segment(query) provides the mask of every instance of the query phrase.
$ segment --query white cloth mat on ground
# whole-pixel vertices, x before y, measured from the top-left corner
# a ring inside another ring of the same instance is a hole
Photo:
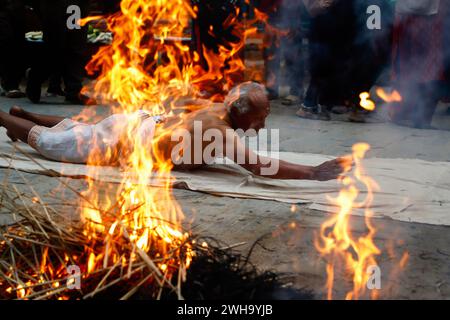
[[[364,161],[365,170],[379,185],[381,191],[376,193],[372,208],[376,217],[384,217],[401,221],[450,226],[450,162],[431,162],[413,159],[391,159],[371,158]],[[312,181],[276,180],[253,176],[235,164],[231,163],[226,165],[218,164],[190,172],[174,172],[175,180],[173,184],[175,188],[182,188],[222,196],[241,198],[271,200],[295,204],[308,204],[309,208],[331,212],[335,212],[337,208],[330,206],[327,196],[336,197],[341,187],[337,181],[321,182]],[[38,161],[40,166],[22,154],[14,151],[13,145],[8,139],[3,128],[0,128],[0,167],[11,167],[21,171],[45,175],[54,174],[76,178],[81,178],[89,175],[89,166],[54,162],[44,159],[28,146],[19,142],[17,146]],[[280,152],[280,159],[308,165],[318,164],[334,157],[323,155]],[[118,183],[122,181],[124,175],[118,168],[106,167],[99,167],[99,180]],[[364,211],[357,208],[352,214],[363,215]],[[161,181],[149,181],[149,185],[157,186]]]

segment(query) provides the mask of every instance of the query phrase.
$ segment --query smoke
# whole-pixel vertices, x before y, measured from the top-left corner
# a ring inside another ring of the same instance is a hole
[[[301,0],[283,0],[280,4],[276,11],[271,13],[269,23],[284,34],[268,48],[266,53],[267,83],[269,90],[274,91],[278,91],[280,87],[285,86],[290,87],[291,94],[298,95],[303,95],[303,82],[305,75],[305,50],[303,50],[304,27],[303,24],[307,20],[305,8]]]
[[[429,128],[439,100],[445,95],[449,85],[445,81],[445,71],[448,67],[448,49],[445,49],[445,40],[449,31],[444,27],[448,23],[450,4],[446,1],[440,1],[440,6],[437,14],[427,15],[426,13],[420,14],[413,14],[396,12],[394,33],[393,62],[392,71],[394,80],[392,84],[400,93],[403,97],[403,102],[397,107],[394,120],[401,124],[407,124],[419,128]]]
[[[273,48],[269,55],[274,56],[267,65],[270,76],[276,80],[269,81],[272,87],[283,86],[289,86],[294,94],[302,93],[302,88],[307,86],[307,72],[313,75],[312,84],[324,96],[314,103],[338,103],[352,98],[356,100],[361,91],[367,91],[379,76],[388,66],[390,55],[393,18],[393,9],[389,0],[375,0],[371,1],[351,0],[336,0],[332,7],[317,16],[311,17],[306,7],[301,0],[283,0],[276,13],[272,14],[271,22],[280,29],[289,31],[289,36],[282,37],[279,48]],[[367,7],[375,5],[381,8],[381,30],[368,30],[367,25]],[[284,68],[280,68],[280,62],[284,62]],[[305,45],[309,40],[309,46]]]
[[[445,95],[449,95],[450,87],[448,80],[450,76],[450,6],[447,1],[442,1],[438,15],[427,17],[419,21],[421,17],[402,16],[395,12],[395,1],[387,0],[335,0],[332,6],[318,15],[311,17],[305,7],[306,1],[296,0],[285,0],[280,3],[277,11],[271,14],[271,23],[280,29],[289,31],[289,36],[282,36],[278,47],[274,46],[268,50],[267,56],[271,57],[267,63],[268,87],[274,91],[283,86],[288,86],[294,94],[301,95],[304,87],[309,87],[304,100],[311,106],[349,104],[355,106],[359,104],[358,96],[361,92],[368,91],[375,85],[391,87],[398,90],[404,98],[400,106],[395,106],[398,119],[410,121],[412,126],[425,127],[430,123],[438,100]],[[448,81],[442,81],[444,72]],[[370,19],[377,23],[369,24]],[[377,8],[369,12],[368,8]],[[435,59],[437,63],[429,63]],[[307,74],[311,75],[309,82]]]

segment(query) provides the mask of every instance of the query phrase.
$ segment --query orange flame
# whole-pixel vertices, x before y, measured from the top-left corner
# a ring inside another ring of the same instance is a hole
[[[143,110],[150,115],[172,115],[182,99],[199,97],[203,91],[213,91],[213,101],[223,99],[225,93],[241,80],[241,74],[245,67],[240,55],[247,37],[258,30],[252,26],[255,22],[267,20],[267,15],[257,12],[253,20],[239,20],[239,8],[225,22],[227,26],[233,26],[233,34],[238,42],[218,46],[218,50],[210,50],[203,47],[202,52],[195,51],[186,43],[190,36],[191,20],[196,18],[198,10],[189,0],[121,0],[120,12],[107,18],[107,24],[114,37],[111,45],[102,47],[85,68],[89,73],[98,75],[96,81],[82,89],[93,93],[97,101],[111,105],[113,112],[123,114],[128,118],[119,143],[123,147],[103,149],[104,141],[94,141],[88,162],[90,171],[87,190],[83,194],[81,205],[81,219],[88,242],[83,254],[72,257],[66,256],[61,265],[53,265],[46,250],[40,259],[40,276],[59,280],[53,284],[59,287],[66,275],[65,263],[72,262],[82,266],[85,278],[99,270],[119,264],[130,268],[138,255],[149,264],[153,262],[144,255],[155,255],[160,262],[154,264],[166,280],[170,281],[176,271],[188,269],[195,253],[187,242],[188,234],[182,231],[183,212],[173,196],[171,171],[174,166],[158,146],[158,142],[171,134],[171,129],[179,124],[157,130],[152,141],[142,141],[135,134],[142,120],[134,114],[138,110]],[[120,164],[125,168],[123,180],[118,189],[98,184],[98,166]],[[31,282],[9,290],[15,290],[19,298],[24,298],[33,291]],[[79,119],[99,120],[93,109],[87,108],[79,115]],[[80,20],[82,25],[101,17],[97,16]],[[148,188],[149,182],[160,187]],[[185,273],[179,273],[181,279],[185,279]],[[200,244],[206,248],[207,242]],[[123,127],[116,129],[123,131]]]
[[[371,177],[367,176],[362,165],[362,161],[370,146],[364,143],[360,143],[353,146],[353,157],[355,164],[355,169],[352,176],[350,176],[350,167],[346,168],[347,175],[339,180],[343,186],[337,198],[330,200],[332,204],[339,207],[339,212],[323,223],[318,236],[315,240],[315,246],[321,255],[327,259],[327,298],[332,300],[333,296],[332,292],[335,279],[335,269],[338,263],[342,261],[348,271],[352,274],[353,282],[353,290],[347,293],[345,299],[358,299],[365,293],[368,280],[370,275],[367,272],[369,267],[378,265],[374,257],[381,253],[373,241],[376,230],[371,221],[373,213],[370,208],[373,201],[373,192],[378,190],[378,185]],[[353,208],[365,208],[365,223],[368,230],[367,234],[363,236],[355,237],[350,230],[350,219]],[[361,194],[365,194],[365,198],[358,203],[358,198]],[[373,290],[371,296],[377,298],[377,291]],[[366,188],[364,191],[359,190],[358,185],[362,185]]]
[[[360,94],[360,106],[366,110],[369,111],[374,111],[376,107],[375,103],[371,100],[370,99],[370,95],[368,92],[364,92]]]
[[[392,93],[388,93],[382,88],[380,87],[376,89],[376,93],[383,101],[388,102],[400,102],[402,101],[402,97],[398,91],[396,90],[392,91]]]
[[[101,72],[93,88],[96,98],[105,103],[113,104],[113,111],[129,116],[126,131],[120,141],[122,147],[119,155],[117,150],[102,151],[100,140],[90,153],[91,176],[95,178],[98,173],[96,166],[118,162],[127,167],[119,191],[100,196],[101,191],[94,179],[89,180],[88,190],[84,194],[82,218],[85,224],[85,233],[92,242],[86,253],[88,272],[93,272],[103,260],[103,268],[120,260],[124,265],[133,263],[134,255],[124,258],[116,244],[118,238],[126,238],[137,251],[147,252],[156,250],[161,257],[180,248],[180,244],[185,242],[188,236],[182,229],[183,212],[173,197],[171,187],[171,172],[173,165],[158,145],[158,141],[170,134],[170,130],[157,130],[151,144],[136,138],[135,130],[140,124],[140,119],[134,115],[136,110],[145,110],[149,115],[171,114],[178,106],[177,101],[187,97],[198,97],[201,91],[210,88],[223,93],[232,87],[239,74],[245,68],[239,54],[245,43],[245,37],[256,31],[238,20],[239,9],[227,19],[226,23],[234,26],[234,33],[240,41],[219,47],[217,51],[204,49],[201,53],[192,50],[186,42],[190,35],[191,20],[196,18],[198,9],[188,0],[121,0],[121,12],[110,17],[107,22],[113,34],[112,44],[99,50],[87,66],[88,73]],[[177,267],[188,267],[194,254],[188,248],[186,252],[179,252],[179,258],[158,266],[170,278]],[[201,67],[200,54],[207,61],[207,68]],[[147,187],[151,180],[162,187],[156,188]],[[101,251],[91,249],[99,247],[101,241]],[[266,18],[262,13],[257,19]]]

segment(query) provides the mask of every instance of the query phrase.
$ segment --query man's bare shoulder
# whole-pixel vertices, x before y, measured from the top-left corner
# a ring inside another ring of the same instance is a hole
[[[226,110],[223,106],[223,104],[214,104],[212,107],[205,109],[192,112],[183,116],[183,121],[187,127],[191,127],[195,122],[201,123],[203,130],[213,129],[217,129],[222,130],[231,129],[230,120],[228,114]]]

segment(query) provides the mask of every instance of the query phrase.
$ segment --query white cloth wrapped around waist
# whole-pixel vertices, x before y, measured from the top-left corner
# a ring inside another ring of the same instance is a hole
[[[92,152],[96,148],[95,155],[101,155],[114,154],[116,159],[107,159],[111,162],[125,159],[118,159],[123,152],[122,148],[128,148],[135,143],[139,143],[140,146],[149,148],[151,151],[151,146],[154,135],[156,124],[161,122],[165,119],[160,116],[149,116],[145,111],[138,111],[131,114],[114,114],[95,124],[87,124],[78,122],[70,119],[65,119],[52,128],[40,126],[36,126],[31,129],[28,138],[28,144],[39,152],[40,154],[49,159],[62,162],[77,163],[87,163]],[[128,135],[134,138],[129,143],[120,140]]]

